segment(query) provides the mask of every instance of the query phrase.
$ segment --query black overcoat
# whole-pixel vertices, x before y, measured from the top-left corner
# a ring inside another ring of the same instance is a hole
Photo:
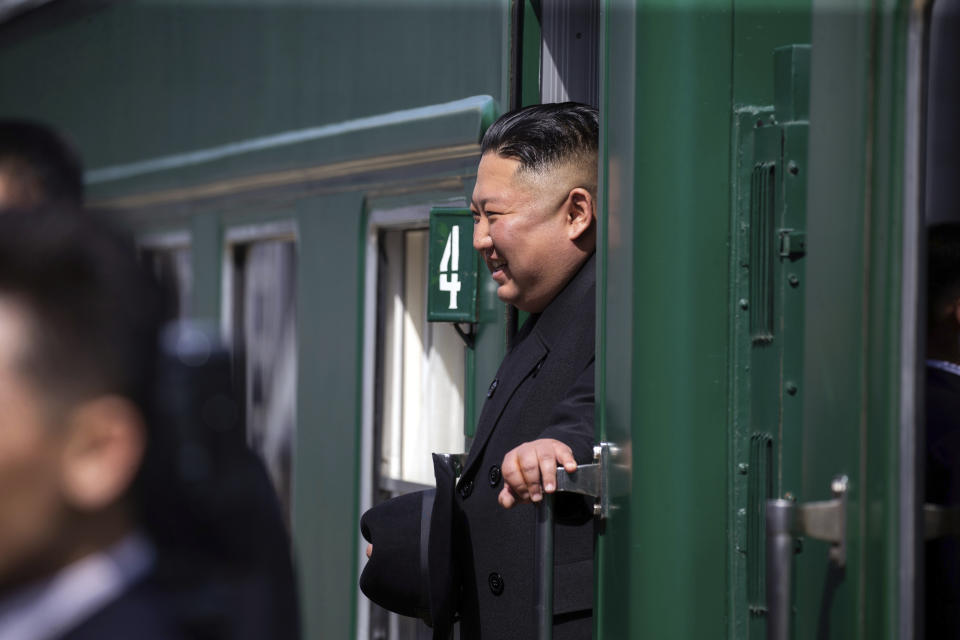
[[[532,315],[518,334],[515,346],[505,357],[491,385],[477,425],[476,436],[458,482],[454,508],[454,545],[463,583],[460,606],[461,637],[489,640],[535,637],[535,506],[527,503],[505,510],[496,500],[503,484],[499,466],[507,452],[520,444],[541,438],[554,438],[570,445],[579,464],[591,462],[594,437],[595,261],[593,255],[542,313]],[[594,527],[590,503],[579,496],[559,496],[556,504],[554,638],[589,638],[591,631]]]

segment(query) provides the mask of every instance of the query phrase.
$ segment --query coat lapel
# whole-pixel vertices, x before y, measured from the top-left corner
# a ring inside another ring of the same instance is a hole
[[[520,385],[546,356],[549,350],[541,340],[532,335],[528,335],[506,357],[500,366],[488,397],[483,406],[478,423],[478,429],[465,466],[463,476],[467,473],[480,457],[487,442],[508,403]]]
[[[518,335],[518,345],[505,357],[498,370],[494,386],[483,406],[478,422],[477,432],[461,477],[465,477],[481,457],[487,441],[497,425],[504,410],[520,385],[548,355],[551,346],[558,341],[569,325],[571,316],[582,309],[584,295],[595,298],[595,255],[591,255],[578,272],[561,292],[539,316],[531,317]]]

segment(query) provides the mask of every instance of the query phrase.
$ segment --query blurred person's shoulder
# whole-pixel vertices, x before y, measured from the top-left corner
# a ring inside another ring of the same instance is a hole
[[[135,638],[139,640],[186,640],[192,637],[181,627],[174,607],[166,592],[150,575],[139,581],[118,597],[104,606],[62,637],[61,640],[101,640],[111,638]]]

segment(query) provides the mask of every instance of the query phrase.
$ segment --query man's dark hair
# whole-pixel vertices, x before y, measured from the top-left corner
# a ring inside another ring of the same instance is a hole
[[[81,204],[84,192],[82,163],[79,155],[68,141],[49,127],[36,122],[18,119],[0,119],[0,172],[8,174],[12,178],[37,191],[40,201],[44,204],[71,205],[78,208]]]
[[[573,102],[564,102],[529,106],[504,114],[488,128],[481,142],[481,153],[494,152],[501,156],[518,160],[524,170],[539,172],[566,162],[596,163],[599,140],[599,119],[597,109],[589,105]]]
[[[928,320],[932,323],[936,323],[938,309],[950,301],[960,297],[960,223],[950,222],[933,225],[928,230],[927,292],[928,302]]]
[[[156,282],[138,263],[133,239],[94,215],[79,215],[70,209],[46,208],[28,211],[9,211],[0,215],[0,296],[20,304],[26,310],[29,332],[21,369],[26,378],[56,407],[68,408],[74,404],[103,394],[117,394],[130,399],[147,417],[152,403],[156,369],[161,298]]]

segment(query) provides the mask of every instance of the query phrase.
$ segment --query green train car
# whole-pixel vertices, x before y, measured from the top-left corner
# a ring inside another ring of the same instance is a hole
[[[108,209],[135,229],[146,259],[179,288],[179,315],[216,323],[234,346],[245,391],[248,439],[264,456],[288,513],[299,575],[306,638],[423,638],[423,628],[374,608],[356,588],[364,557],[357,519],[375,501],[431,483],[429,451],[463,451],[515,320],[479,276],[474,323],[427,322],[431,209],[463,209],[473,187],[484,128],[511,106],[574,99],[599,105],[602,124],[597,358],[597,441],[612,443],[597,550],[594,636],[599,639],[923,638],[923,377],[925,224],[955,218],[956,137],[957,2],[950,0],[354,0],[23,0],[0,4],[0,117],[25,116],[53,124],[70,135],[84,155],[90,205]],[[767,530],[766,502],[780,498],[771,509],[802,524]]]

